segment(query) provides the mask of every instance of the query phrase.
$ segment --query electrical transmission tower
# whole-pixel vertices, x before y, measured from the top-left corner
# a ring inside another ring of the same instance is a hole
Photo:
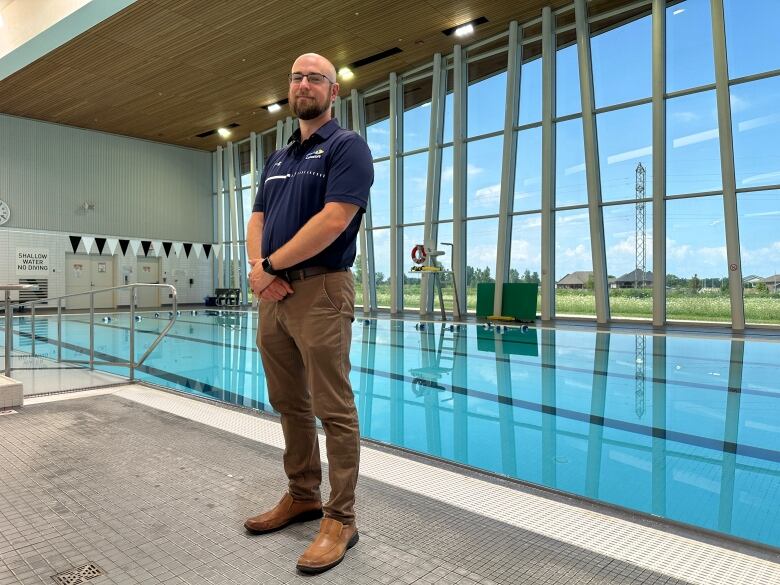
[[[634,285],[636,289],[645,288],[646,274],[646,205],[644,201],[646,194],[646,168],[639,162],[636,168],[636,180],[635,197],[636,201],[635,226],[635,243],[636,253]],[[635,411],[638,418],[642,418],[646,410],[645,393],[645,382],[646,366],[645,362],[646,336],[638,334],[635,339]]]
[[[644,287],[645,283],[647,234],[646,233],[646,204],[644,201],[646,194],[646,170],[640,161],[637,166],[636,171],[636,178],[635,197],[636,201],[635,222],[635,246],[636,250],[635,273],[635,288]]]

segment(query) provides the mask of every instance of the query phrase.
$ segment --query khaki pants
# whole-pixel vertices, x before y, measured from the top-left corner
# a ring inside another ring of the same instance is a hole
[[[261,301],[257,343],[261,353],[271,404],[281,415],[281,423],[285,439],[284,468],[289,480],[289,492],[296,501],[320,499],[321,468],[315,416],[320,420],[325,434],[331,491],[329,501],[323,506],[325,515],[346,524],[354,523],[354,495],[359,463],[360,437],[357,413],[349,377],[350,367],[351,324],[354,319],[354,286],[352,273],[348,270],[320,275],[291,282],[294,292],[278,303]]]

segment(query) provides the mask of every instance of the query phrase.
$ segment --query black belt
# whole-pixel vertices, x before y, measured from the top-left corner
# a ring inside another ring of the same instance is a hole
[[[297,280],[304,280],[311,277],[328,273],[349,271],[349,267],[333,268],[317,266],[293,270],[285,270],[277,271],[277,275],[290,282]]]

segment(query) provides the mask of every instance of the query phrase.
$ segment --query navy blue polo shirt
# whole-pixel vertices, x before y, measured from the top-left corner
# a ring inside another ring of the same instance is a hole
[[[356,255],[356,239],[362,217],[365,211],[374,177],[372,155],[366,142],[354,132],[340,128],[336,120],[332,119],[321,127],[304,142],[300,143],[300,130],[296,130],[286,147],[275,152],[269,157],[264,168],[252,212],[264,212],[264,222],[262,241],[263,256],[268,256],[288,242],[310,218],[320,212],[328,202],[341,202],[357,205],[360,209],[349,225],[330,246],[315,256],[289,269],[317,266],[339,268],[352,266]]]

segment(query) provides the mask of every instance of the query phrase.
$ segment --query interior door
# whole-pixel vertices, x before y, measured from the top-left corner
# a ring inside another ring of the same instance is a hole
[[[91,264],[89,256],[85,255],[67,255],[66,260],[66,294],[71,294],[88,292],[92,290],[91,269]],[[65,306],[68,309],[82,309],[89,308],[89,295],[82,295],[66,299]]]
[[[93,289],[104,289],[114,287],[113,256],[91,256],[90,258]],[[116,306],[114,301],[115,291],[99,293],[95,295],[95,309],[115,308]]]
[[[66,260],[66,294],[83,293],[98,289],[110,288],[114,286],[113,276],[114,260],[113,256],[67,255]],[[110,309],[116,307],[114,300],[114,291],[96,294],[94,304],[95,309]],[[65,308],[70,309],[88,309],[90,305],[90,295],[84,294],[79,296],[66,299]]]
[[[139,257],[137,267],[138,273],[137,282],[148,284],[159,284],[160,261],[159,258],[143,258]],[[140,288],[137,291],[137,306],[141,308],[151,308],[160,306],[160,289]]]

